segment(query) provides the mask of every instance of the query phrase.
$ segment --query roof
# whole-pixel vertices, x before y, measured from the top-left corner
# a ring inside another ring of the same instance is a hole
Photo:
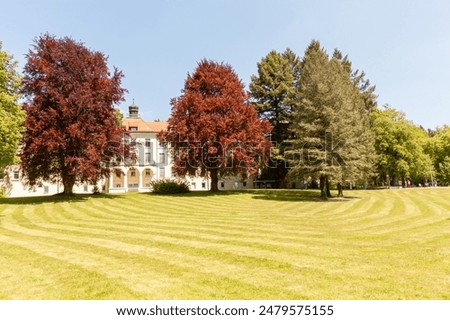
[[[138,129],[134,131],[136,132],[159,132],[163,130],[167,130],[168,124],[169,123],[165,122],[145,121],[139,118],[134,119],[132,118],[127,118],[123,120],[123,124],[126,128],[127,131],[131,131],[130,129],[131,127],[135,127]]]

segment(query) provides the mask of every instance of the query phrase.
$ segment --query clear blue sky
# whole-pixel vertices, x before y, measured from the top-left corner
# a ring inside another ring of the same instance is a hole
[[[66,1],[46,0],[34,1],[10,0],[3,2],[0,8],[0,38],[4,49],[15,56],[22,68],[25,60],[24,55],[31,47],[34,38],[46,32],[59,36],[69,36],[109,56],[109,63],[121,69],[125,75],[123,84],[129,91],[120,107],[125,112],[134,97],[143,118],[166,120],[170,113],[170,99],[179,95],[187,74],[195,69],[197,62],[204,58],[227,62],[232,65],[247,86],[251,75],[257,73],[256,64],[271,50],[284,51],[287,46],[301,56],[312,39],[318,39],[330,54],[336,48],[349,55],[354,67],[364,70],[372,83],[376,85],[379,105],[388,104],[405,112],[409,119],[428,128],[450,124],[450,1],[384,0],[373,1],[277,0],[227,0],[119,1],[90,0]]]

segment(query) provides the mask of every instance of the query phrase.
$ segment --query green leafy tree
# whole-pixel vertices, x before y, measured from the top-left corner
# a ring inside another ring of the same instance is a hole
[[[431,157],[426,152],[428,140],[428,135],[426,131],[416,126],[411,122],[407,120],[405,114],[387,106],[383,109],[376,109],[371,113],[372,121],[372,126],[375,136],[375,148],[379,156],[378,166],[379,178],[386,181],[386,185],[397,185],[400,180],[403,185],[407,179],[416,184],[428,182],[433,173]]]
[[[271,134],[271,140],[274,145],[271,160],[269,167],[264,170],[262,174],[262,179],[277,180],[283,187],[288,169],[285,164],[283,143],[290,137],[289,126],[291,122],[293,108],[296,90],[300,75],[300,61],[297,55],[291,49],[287,49],[282,53],[272,51],[257,64],[258,71],[257,75],[252,75],[249,87],[253,104],[258,112],[260,118],[268,120],[273,127]]]
[[[435,177],[440,184],[450,184],[450,126],[446,125],[441,128],[438,128],[429,139],[426,151],[432,159],[434,169],[436,173],[436,177]]]
[[[18,102],[20,95],[21,76],[16,70],[17,64],[7,52],[2,50],[2,44],[0,41],[0,171],[1,173],[6,165],[18,162],[17,152],[23,130],[23,123],[25,118],[25,114]]]

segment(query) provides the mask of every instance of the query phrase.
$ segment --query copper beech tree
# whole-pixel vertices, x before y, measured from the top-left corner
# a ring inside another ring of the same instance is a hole
[[[27,61],[24,71],[23,90],[27,99],[23,106],[26,113],[26,129],[22,142],[21,160],[23,170],[32,186],[42,180],[54,182],[61,181],[64,186],[64,194],[71,195],[75,183],[84,182],[96,183],[101,177],[109,175],[109,162],[119,154],[122,131],[115,114],[114,105],[123,100],[125,90],[121,86],[122,73],[115,68],[112,75],[108,69],[104,54],[86,48],[83,44],[66,37],[61,39],[45,34],[37,39],[33,48],[27,55]]]
[[[251,176],[257,173],[259,167],[266,162],[270,151],[270,142],[265,138],[271,129],[270,123],[259,119],[256,110],[249,104],[247,94],[242,83],[230,65],[207,60],[202,60],[192,75],[188,74],[182,95],[171,100],[172,113],[168,121],[168,129],[159,134],[159,139],[163,141],[170,146],[174,157],[173,172],[178,175],[200,175],[211,179],[211,191],[217,191],[219,178],[231,175]]]

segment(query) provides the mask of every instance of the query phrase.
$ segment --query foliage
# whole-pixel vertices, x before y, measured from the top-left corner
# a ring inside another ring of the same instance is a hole
[[[189,186],[186,181],[169,179],[160,179],[162,180],[153,181],[151,184],[153,191],[151,192],[158,194],[173,194],[186,193],[190,191]]]
[[[117,121],[118,125],[121,126],[123,125],[123,120],[124,116],[122,112],[121,112],[119,108],[115,108],[114,111]]]
[[[17,64],[13,59],[13,57],[6,52],[2,50],[2,44],[0,41],[0,171],[3,171],[4,167],[9,164],[17,163],[20,159],[16,156],[23,128],[23,123],[25,119],[25,115],[18,102],[20,95],[20,88],[21,78],[19,74],[16,70]]]
[[[35,184],[41,179],[55,182],[61,178],[65,194],[71,194],[73,185],[77,182],[95,182],[109,173],[108,163],[120,152],[120,145],[122,130],[118,123],[114,105],[121,101],[125,90],[120,85],[123,74],[115,68],[112,76],[109,71],[104,54],[88,49],[84,45],[67,37],[60,40],[46,33],[36,40],[33,50],[28,51],[25,69],[24,90],[27,100],[24,105],[27,114],[25,135],[23,139],[22,167],[31,185]]]
[[[425,149],[428,155],[429,154],[432,160],[435,172],[436,172],[436,177],[440,184],[450,184],[450,126],[446,125],[441,128],[438,128],[429,139],[428,144]]]
[[[337,181],[339,187],[346,180],[356,180],[367,179],[371,172],[374,159],[373,138],[370,128],[369,112],[360,88],[356,84],[352,76],[351,68],[336,56],[330,59],[318,41],[312,41],[305,53],[301,68],[301,74],[291,128],[295,137],[292,141],[293,147],[287,153],[291,158],[291,170],[290,175],[294,177],[309,176],[320,179],[321,193],[323,199],[330,195],[327,189],[329,178]],[[339,195],[342,196],[342,188]]]
[[[428,138],[427,132],[416,126],[411,122],[407,120],[404,114],[390,107],[386,107],[383,109],[376,109],[371,113],[372,121],[372,126],[375,136],[375,148],[379,156],[378,169],[381,178],[386,180],[387,185],[396,184],[401,180],[403,184],[405,180],[409,180],[415,184],[423,184],[430,180],[432,175],[433,170],[431,158],[426,152]]]
[[[159,134],[158,138],[171,146],[173,154],[173,173],[180,175],[198,175],[211,177],[211,191],[218,191],[218,177],[233,174],[254,175],[265,158],[270,148],[270,143],[264,136],[271,131],[270,124],[266,121],[259,120],[256,111],[248,102],[244,86],[230,65],[206,60],[202,60],[198,65],[194,73],[188,75],[182,95],[171,100],[172,113],[168,121],[168,130]]]
[[[294,52],[289,49],[282,53],[272,51],[257,64],[258,74],[251,77],[251,81],[249,87],[253,103],[259,114],[260,118],[268,120],[273,127],[271,134],[271,140],[274,145],[270,166],[263,171],[262,179],[276,180],[280,180],[283,186],[285,177],[287,173],[284,156],[284,142],[290,137],[289,126],[291,122],[295,93],[300,76],[300,60]]]
[[[278,143],[281,143],[289,138],[289,122],[290,124],[293,108],[293,100],[300,75],[300,61],[296,54],[288,48],[284,53],[279,53],[273,50],[257,64],[258,74],[251,76],[251,82],[249,86],[250,92],[254,105],[262,119],[267,119],[273,127],[271,134],[271,140]]]

